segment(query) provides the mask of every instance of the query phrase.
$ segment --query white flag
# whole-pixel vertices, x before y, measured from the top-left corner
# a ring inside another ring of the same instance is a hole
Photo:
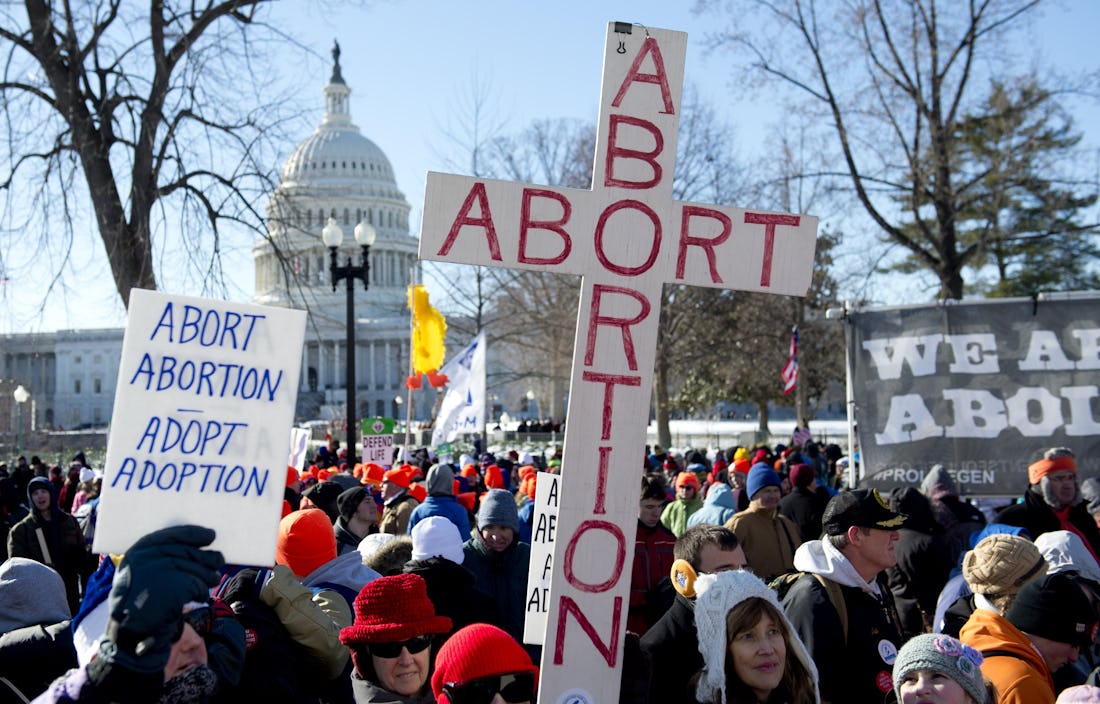
[[[456,439],[460,434],[481,432],[485,425],[486,351],[484,331],[480,331],[469,346],[443,366],[439,371],[448,377],[448,391],[443,400],[434,426],[431,443],[433,447]]]

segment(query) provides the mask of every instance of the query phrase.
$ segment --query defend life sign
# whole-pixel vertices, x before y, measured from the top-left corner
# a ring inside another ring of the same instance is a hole
[[[93,551],[122,553],[144,534],[167,526],[190,523],[211,527],[218,533],[214,545],[230,563],[261,565],[273,564],[289,447],[288,429],[293,421],[306,316],[304,311],[223,302],[134,289],[131,294]]]
[[[607,28],[592,190],[578,190],[433,173],[428,173],[419,255],[423,259],[581,275],[582,280],[564,449],[561,491],[538,700],[546,704],[617,702],[638,505],[638,458],[645,444],[662,288],[665,282],[803,296],[810,283],[817,225],[816,217],[674,201],[672,191],[687,35],[679,32],[614,23]]]
[[[1064,446],[1075,451],[1080,479],[1100,475],[1100,296],[1000,299],[916,307],[857,311],[848,314],[848,344],[864,479],[859,484],[884,489],[918,485],[932,465],[941,464],[953,475],[962,495],[1019,495],[1028,486],[1027,467],[1051,447]]]
[[[362,462],[389,466],[393,461],[394,433],[394,418],[364,418],[361,423],[362,437]]]

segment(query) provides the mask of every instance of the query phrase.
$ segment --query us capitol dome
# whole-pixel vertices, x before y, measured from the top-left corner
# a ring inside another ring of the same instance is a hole
[[[268,235],[253,244],[255,268],[255,303],[308,310],[308,315],[296,414],[298,418],[344,418],[346,391],[346,282],[341,281],[333,292],[329,270],[329,254],[320,234],[328,219],[333,217],[345,235],[339,250],[339,264],[360,264],[360,249],[352,234],[359,221],[373,226],[378,236],[370,251],[370,290],[364,290],[362,281],[355,281],[356,399],[359,418],[374,416],[404,417],[404,410],[394,398],[405,395],[404,383],[409,362],[410,328],[406,289],[411,281],[419,281],[418,240],[409,233],[410,205],[398,187],[390,160],[351,120],[349,98],[351,91],[341,73],[339,45],[333,46],[333,75],[323,89],[325,112],[314,132],[294,149],[281,169],[280,182],[267,205]]]

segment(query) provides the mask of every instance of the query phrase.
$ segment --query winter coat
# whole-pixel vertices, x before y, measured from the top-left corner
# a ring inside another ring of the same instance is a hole
[[[891,682],[892,666],[897,652],[903,643],[893,599],[882,572],[872,583],[864,583],[841,553],[822,541],[810,541],[799,548],[795,561],[796,569],[814,573],[839,584],[846,608],[847,634],[825,588],[817,578],[806,575],[791,585],[782,603],[788,617],[818,668],[821,699],[838,704],[850,702],[895,702]]]
[[[52,681],[78,665],[70,621],[65,620],[58,623],[26,626],[0,634],[0,677],[6,678],[30,700],[47,689]]]
[[[735,514],[737,510],[732,490],[726,483],[711,485],[703,504],[702,508],[690,515],[686,524],[688,528],[700,524],[724,525]]]
[[[29,497],[32,490],[40,486],[51,488],[51,519],[44,519],[37,510],[33,510],[13,527],[7,539],[8,556],[31,559],[51,567],[60,574],[65,584],[71,611],[75,612],[80,603],[79,586],[80,575],[90,572],[90,558],[85,548],[85,540],[79,525],[74,517],[58,508],[56,498],[52,491],[52,484],[43,478],[35,478],[28,485],[28,505],[34,507]],[[44,554],[38,536],[39,529],[49,555]]]
[[[425,687],[426,693],[407,697],[382,688],[380,684],[361,678],[354,672],[350,675],[355,704],[433,704],[435,700],[429,685]]]
[[[419,506],[419,502],[405,491],[392,498],[385,503],[380,524],[380,532],[396,535],[405,535],[410,531],[409,522],[414,509]]]
[[[1032,646],[1028,637],[1003,617],[985,609],[976,609],[961,630],[960,641],[980,651],[1008,651],[1013,655],[986,656],[981,667],[983,676],[992,682],[998,692],[998,704],[1051,704],[1056,700],[1052,678],[1043,658]]]
[[[1024,502],[1005,507],[997,515],[997,522],[1023,527],[1029,531],[1032,541],[1044,533],[1064,529],[1053,509],[1044,500],[1039,492],[1030,487],[1024,494]],[[1100,556],[1100,532],[1093,518],[1088,512],[1086,503],[1080,502],[1070,508],[1068,520],[1084,537],[1094,556]]]
[[[895,543],[896,565],[887,570],[887,577],[901,620],[903,636],[907,639],[923,632],[925,623],[932,624],[939,595],[947,581],[953,564],[948,547],[933,516],[929,499],[914,488],[906,488],[895,493],[891,500],[891,508],[908,516],[905,527],[899,529],[899,540]]]
[[[475,577],[467,568],[442,557],[434,557],[423,560],[413,560],[405,564],[404,572],[421,576],[426,582],[428,595],[437,615],[452,618],[452,629],[446,634],[447,638],[460,628],[475,623],[488,623],[503,628],[495,603],[490,595],[475,586]]]
[[[453,495],[431,495],[426,498],[424,502],[413,510],[407,526],[407,532],[410,536],[413,529],[417,523],[431,516],[441,516],[447,518],[458,528],[460,537],[466,538],[471,535],[471,526],[469,512],[457,500]]]
[[[526,608],[526,589],[530,555],[530,546],[517,540],[503,552],[495,552],[486,547],[478,534],[463,544],[465,559],[462,565],[473,574],[475,586],[489,595],[495,605],[499,615],[496,622],[518,641],[522,642]]]
[[[337,518],[333,528],[334,535],[337,543],[338,555],[343,555],[353,551],[357,551],[358,546],[362,539],[350,530],[345,520],[342,516]],[[374,533],[378,532],[378,526],[373,525],[370,532]]]
[[[674,593],[669,577],[674,559],[675,536],[659,523],[653,529],[638,521],[632,574],[628,621],[627,627],[629,631],[642,635],[660,618],[671,604]]]
[[[361,554],[357,551],[341,555],[323,564],[301,580],[302,584],[315,593],[315,599],[323,591],[335,592],[342,597],[348,606],[349,614],[354,613],[354,601],[363,586],[381,576],[374,570],[363,564]],[[352,620],[349,620],[343,627],[351,624]]]
[[[749,566],[753,572],[765,581],[769,581],[775,577],[792,570],[795,551],[801,542],[798,526],[790,519],[774,510],[769,510],[750,504],[749,508],[734,515],[725,525],[736,534],[744,551]]]
[[[828,491],[823,487],[816,486],[812,489],[799,487],[794,487],[789,494],[781,499],[778,509],[779,513],[790,519],[798,526],[801,542],[819,539],[822,534],[822,517],[825,506],[829,500]]]
[[[687,529],[687,522],[691,515],[703,507],[703,502],[697,498],[689,500],[676,499],[665,506],[660,518],[660,522],[677,537],[681,536]]]
[[[703,668],[703,659],[700,653],[694,615],[694,601],[677,593],[670,609],[641,638],[640,647],[650,661],[652,669],[649,702],[653,704],[696,704],[695,689],[691,682],[693,676]]]

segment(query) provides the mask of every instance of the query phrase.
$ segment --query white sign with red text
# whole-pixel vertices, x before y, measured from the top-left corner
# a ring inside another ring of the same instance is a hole
[[[674,201],[672,188],[687,37],[685,33],[616,23],[608,25],[592,190],[579,190],[428,173],[419,256],[424,259],[581,275],[582,281],[562,465],[561,491],[538,700],[546,704],[616,702],[618,698],[638,501],[639,457],[645,444],[662,289],[666,282],[804,296],[811,279],[818,219],[808,216]]]

